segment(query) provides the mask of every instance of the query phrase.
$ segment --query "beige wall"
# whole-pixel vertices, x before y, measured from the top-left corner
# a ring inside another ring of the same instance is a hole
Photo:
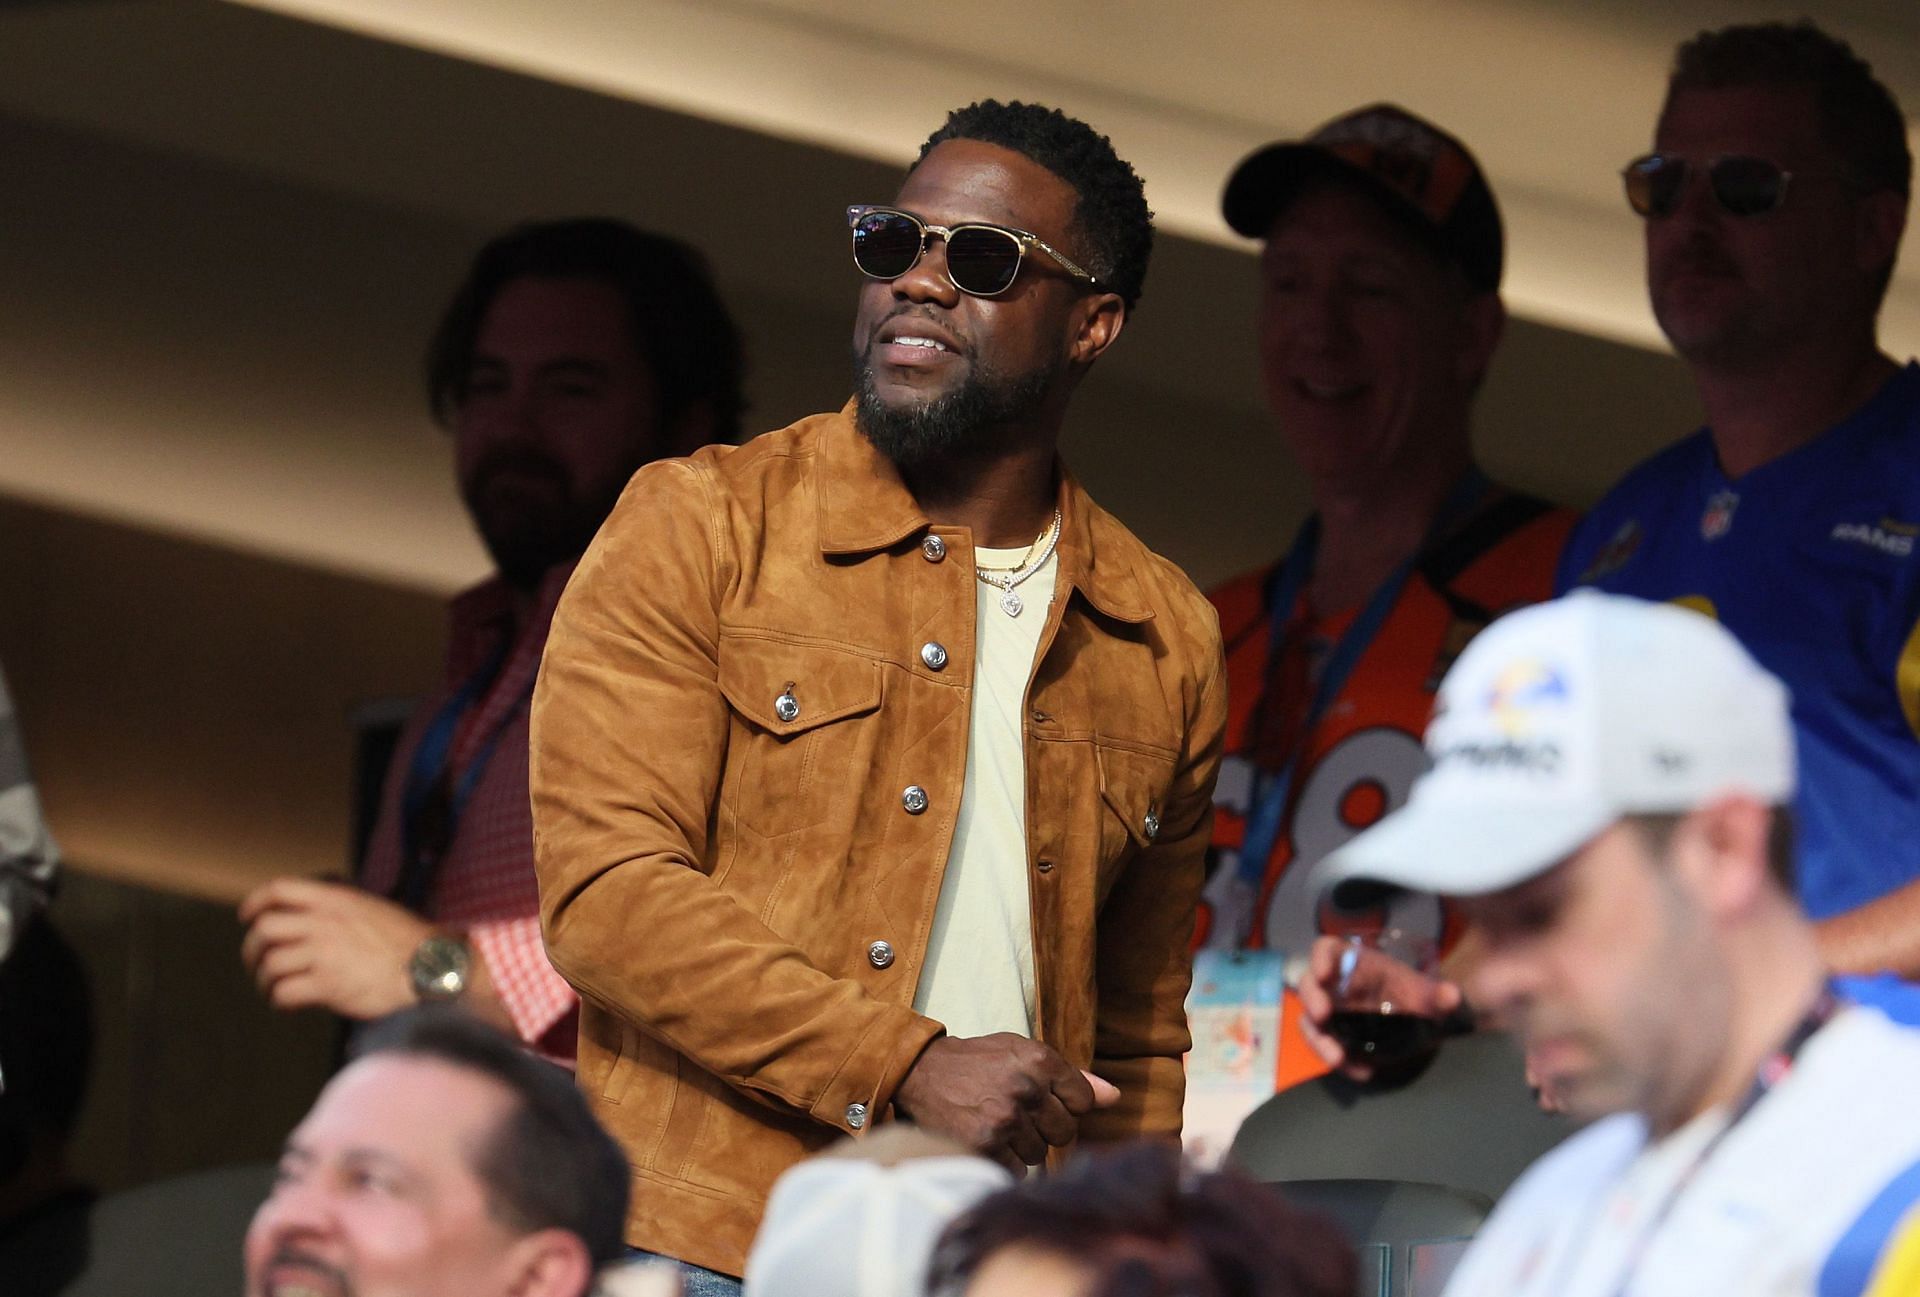
[[[433,681],[441,630],[437,598],[309,570],[209,546],[14,503],[0,506],[0,656],[15,694],[46,808],[65,851],[80,868],[211,897],[236,898],[250,881],[279,872],[340,872],[345,862],[348,816],[349,708],[368,699],[417,692]]]

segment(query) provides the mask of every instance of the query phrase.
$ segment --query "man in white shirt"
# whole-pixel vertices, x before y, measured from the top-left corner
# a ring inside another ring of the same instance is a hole
[[[1445,679],[1425,744],[1434,763],[1404,808],[1327,860],[1319,882],[1352,904],[1355,890],[1382,883],[1451,895],[1483,939],[1484,955],[1466,981],[1470,1001],[1522,1033],[1540,1077],[1576,1116],[1601,1119],[1533,1166],[1500,1203],[1448,1286],[1448,1297],[1659,1297],[1712,1292],[1830,1297],[1920,1293],[1920,1033],[1835,995],[1810,923],[1793,898],[1791,805],[1797,776],[1787,690],[1712,620],[1677,607],[1583,592],[1503,618],[1472,644]],[[1361,961],[1348,967],[1349,984],[1393,971]],[[1340,952],[1323,944],[1315,961],[1337,960]]]

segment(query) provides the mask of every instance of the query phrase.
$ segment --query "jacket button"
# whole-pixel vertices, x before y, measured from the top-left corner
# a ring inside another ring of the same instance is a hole
[[[947,547],[941,536],[929,534],[923,541],[921,545],[921,551],[925,560],[931,563],[939,563],[946,557]]]
[[[854,1130],[859,1130],[865,1127],[868,1115],[868,1109],[866,1105],[856,1102],[848,1105],[845,1111],[845,1115],[848,1126]]]
[[[944,646],[937,642],[929,641],[920,648],[920,656],[924,664],[930,669],[936,671],[942,670],[949,660],[948,653]]]
[[[878,969],[886,969],[895,962],[895,951],[886,940],[876,940],[869,945],[867,956],[871,965]]]
[[[928,808],[929,799],[925,789],[918,785],[910,785],[903,790],[901,801],[906,812],[913,815],[919,815]]]
[[[782,722],[792,722],[800,715],[800,707],[790,688],[775,699],[774,706],[775,713]]]
[[[1039,873],[1046,874],[1052,872],[1055,866],[1054,860],[1042,858],[1036,862],[1036,868]]]
[[[1161,821],[1157,813],[1149,811],[1146,815],[1143,822],[1144,835],[1150,841],[1156,839],[1161,827]]]

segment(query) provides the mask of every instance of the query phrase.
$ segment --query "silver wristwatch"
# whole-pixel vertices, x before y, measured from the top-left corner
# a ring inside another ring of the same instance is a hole
[[[444,1003],[458,1000],[467,989],[473,958],[471,948],[464,939],[450,934],[434,933],[425,938],[413,952],[408,962],[409,981],[416,998],[423,1003]]]

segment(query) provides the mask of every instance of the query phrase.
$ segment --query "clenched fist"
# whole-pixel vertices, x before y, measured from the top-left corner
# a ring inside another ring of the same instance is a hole
[[[920,1126],[955,1139],[1019,1173],[1026,1166],[1043,1162],[1049,1146],[1064,1146],[1075,1139],[1080,1116],[1118,1101],[1120,1091],[1108,1082],[1076,1068],[1048,1046],[1011,1032],[971,1038],[938,1037],[928,1045],[894,1094],[894,1107]]]

